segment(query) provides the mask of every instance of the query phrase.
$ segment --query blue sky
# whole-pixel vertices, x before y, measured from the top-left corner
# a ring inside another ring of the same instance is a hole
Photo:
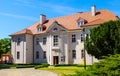
[[[47,18],[51,18],[61,16],[72,14],[78,12],[87,12],[91,10],[91,6],[94,5],[96,5],[97,10],[106,9],[107,9],[114,13],[120,17],[120,0],[1,0],[0,5],[0,39],[7,37],[9,37],[8,35],[12,33],[16,32],[27,27],[31,25],[37,21],[39,20],[39,15],[41,14],[45,14]]]

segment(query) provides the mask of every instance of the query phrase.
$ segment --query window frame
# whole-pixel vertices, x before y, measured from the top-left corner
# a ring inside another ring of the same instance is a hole
[[[58,46],[59,44],[59,38],[58,40],[59,36],[58,35],[54,35],[53,38],[53,46]]]
[[[18,38],[17,41],[17,45],[20,45],[21,41],[21,38]]]
[[[43,37],[43,45],[46,45],[47,38],[45,37]]]
[[[72,50],[72,59],[76,59],[76,50]]]
[[[39,38],[36,38],[36,45],[39,45]]]
[[[84,42],[84,34],[83,33],[79,36],[81,36],[81,42]]]
[[[46,51],[43,51],[43,59],[46,59]]]
[[[36,51],[36,59],[39,59],[40,55],[39,57],[39,51]]]
[[[21,59],[20,58],[20,53],[21,52],[17,51],[17,60]]]
[[[77,24],[78,28],[79,27],[82,25],[84,25],[84,21],[78,21]]]
[[[76,41],[76,34],[72,34],[72,43],[75,43]]]
[[[81,59],[85,58],[84,57],[84,50],[82,48],[81,53]]]

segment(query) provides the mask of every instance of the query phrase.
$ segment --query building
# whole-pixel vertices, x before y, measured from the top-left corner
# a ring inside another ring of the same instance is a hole
[[[107,10],[96,10],[96,7],[94,6],[91,7],[91,12],[78,12],[78,13],[66,16],[62,16],[60,17],[47,19],[45,15],[41,14],[40,16],[40,20],[35,23],[27,28],[24,29],[18,32],[14,33],[10,35],[12,38],[12,43],[11,41],[12,46],[11,53],[13,58],[13,62],[16,63],[22,64],[35,63],[47,63],[51,65],[58,64],[83,64],[84,62],[84,40],[85,34],[83,34],[83,28],[86,33],[86,34],[90,34],[90,33],[89,29],[97,26],[100,24],[110,20],[117,20],[118,18],[116,15]],[[86,53],[86,62],[87,64],[91,64],[94,62],[98,60],[94,58],[94,57]]]

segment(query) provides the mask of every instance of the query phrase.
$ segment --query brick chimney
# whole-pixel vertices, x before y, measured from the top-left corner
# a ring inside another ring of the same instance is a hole
[[[94,4],[91,8],[92,17],[93,16],[97,15],[96,14],[96,6]]]
[[[46,20],[46,16],[42,14],[40,14],[40,24],[43,24]]]

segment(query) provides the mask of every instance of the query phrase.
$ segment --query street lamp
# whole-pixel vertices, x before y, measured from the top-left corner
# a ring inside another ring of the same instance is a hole
[[[86,32],[84,27],[82,30],[82,31],[84,35],[84,68],[86,71],[86,57],[85,46],[85,36]]]

